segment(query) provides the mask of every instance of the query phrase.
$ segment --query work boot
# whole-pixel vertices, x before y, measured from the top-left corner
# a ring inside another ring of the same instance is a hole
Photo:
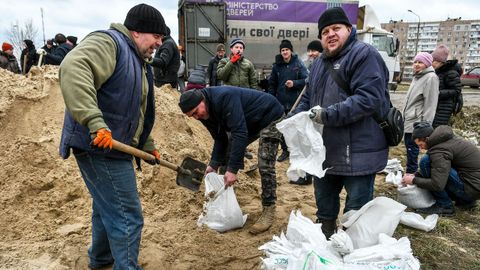
[[[331,236],[335,233],[336,229],[336,220],[332,220],[318,219],[318,217],[315,223],[320,223],[322,224],[321,228],[323,233],[326,237],[327,240],[329,240]]]
[[[461,210],[468,211],[468,210],[472,210],[476,208],[476,201],[468,202],[466,202],[456,201],[455,206]]]
[[[282,162],[289,158],[289,151],[287,150],[283,150],[282,153],[277,159],[278,162]]]
[[[427,208],[424,208],[416,209],[415,212],[423,214],[431,215],[432,214],[437,214],[440,216],[453,216],[455,213],[455,211],[453,207],[443,207],[437,204],[435,204]]]
[[[305,177],[302,177],[300,178],[296,181],[289,181],[290,184],[303,185],[308,185],[312,184],[312,178],[313,178],[312,176],[307,174]]]
[[[263,210],[261,215],[259,219],[257,220],[255,224],[250,227],[249,232],[253,234],[258,234],[267,230],[271,227],[272,224],[275,217],[276,207],[275,205],[271,205],[269,206],[263,206]]]

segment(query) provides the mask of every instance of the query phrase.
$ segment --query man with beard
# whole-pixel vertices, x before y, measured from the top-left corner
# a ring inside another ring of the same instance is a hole
[[[376,115],[385,116],[389,107],[389,96],[387,89],[389,74],[383,59],[374,47],[356,39],[356,30],[352,26],[342,8],[336,7],[325,10],[318,20],[319,36],[323,50],[322,55],[313,63],[305,91],[295,112],[310,110],[312,120],[323,125],[323,138],[326,149],[326,159],[322,166],[328,169],[323,179],[315,177],[314,188],[317,210],[317,223],[322,223],[322,230],[328,239],[336,230],[336,221],[340,207],[340,192],[344,186],[347,193],[344,211],[357,210],[374,198],[373,194],[375,174],[387,165],[388,147],[384,133],[374,117]]]
[[[142,209],[139,197],[131,155],[112,149],[113,138],[123,143],[153,154],[157,160],[150,163],[159,163],[160,155],[150,135],[154,123],[155,107],[153,73],[149,64],[155,49],[159,47],[166,32],[166,28],[163,17],[159,11],[153,7],[145,4],[139,4],[130,9],[123,24],[112,23],[110,29],[91,33],[67,55],[60,65],[59,76],[61,90],[66,106],[66,110],[60,145],[60,155],[66,159],[73,152],[83,179],[92,198],[92,244],[88,251],[90,269],[97,269],[114,264],[113,270],[126,269],[142,269],[138,264],[138,258],[143,221]]]

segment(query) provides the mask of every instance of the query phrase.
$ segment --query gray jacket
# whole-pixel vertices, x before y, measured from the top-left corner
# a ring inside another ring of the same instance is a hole
[[[413,123],[421,121],[428,121],[432,124],[436,111],[439,93],[439,81],[434,69],[430,66],[418,74],[415,75],[411,83],[405,99],[405,106],[403,111],[404,121],[404,133],[413,133]]]

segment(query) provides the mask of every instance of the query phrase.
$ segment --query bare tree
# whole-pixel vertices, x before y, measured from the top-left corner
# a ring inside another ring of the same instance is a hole
[[[31,18],[25,22],[23,26],[21,26],[18,20],[10,25],[10,29],[7,33],[9,40],[12,44],[14,48],[15,56],[16,54],[17,59],[20,59],[20,56],[23,49],[23,41],[27,39],[32,40],[35,44],[38,34],[38,29],[34,25]]]

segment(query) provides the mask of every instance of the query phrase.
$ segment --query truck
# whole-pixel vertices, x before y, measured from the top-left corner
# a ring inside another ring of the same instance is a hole
[[[282,39],[288,39],[293,43],[294,52],[298,54],[301,59],[306,60],[306,49],[309,42],[318,38],[318,18],[328,8],[338,6],[342,7],[352,24],[357,27],[358,39],[373,45],[380,53],[390,71],[389,88],[395,91],[396,85],[394,78],[398,77],[400,69],[397,53],[399,48],[397,40],[392,33],[382,29],[377,17],[370,6],[359,7],[358,1],[322,0],[180,0],[178,6],[179,44],[183,46],[185,52],[187,73],[198,66],[207,66],[210,60],[216,53],[216,47],[219,43],[227,45],[232,39],[239,38],[243,39],[245,43],[245,56],[252,61],[257,71],[257,77],[258,81],[264,80],[269,76],[275,57],[279,52],[278,47]]]

